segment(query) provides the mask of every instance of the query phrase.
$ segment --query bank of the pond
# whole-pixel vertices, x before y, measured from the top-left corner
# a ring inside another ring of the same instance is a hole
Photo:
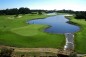
[[[79,19],[75,19],[73,16],[67,18],[70,18],[70,21],[74,23],[73,24],[81,26],[80,27],[80,31],[76,33],[75,34],[75,51],[77,51],[79,53],[86,53],[86,46],[85,41],[86,43],[86,36],[85,38],[86,34],[86,21],[82,19],[81,20]]]
[[[32,15],[26,14],[28,15],[22,15],[22,17],[20,18],[13,17],[13,16],[11,15],[0,16],[0,45],[4,45],[16,47],[26,47],[30,48],[28,47],[33,48],[44,48],[42,47],[47,48],[63,48],[65,41],[64,35],[57,34],[59,35],[55,34],[50,34],[43,32],[44,28],[48,27],[45,25],[34,25],[28,24],[27,25],[26,20],[38,19],[39,18],[45,18],[49,16],[43,15]],[[9,19],[8,17],[12,17],[14,18],[13,19]]]
[[[65,19],[66,17],[69,21],[66,23],[72,24],[78,26],[79,26],[81,25],[75,22],[71,21],[71,17],[73,16],[65,16]]]

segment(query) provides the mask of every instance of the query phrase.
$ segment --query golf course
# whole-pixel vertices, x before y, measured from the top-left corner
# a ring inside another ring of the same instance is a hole
[[[50,16],[44,15],[30,14],[26,14],[24,15],[19,15],[18,17],[14,17],[14,15],[0,15],[0,45],[10,46],[15,47],[22,47],[26,48],[24,47],[33,48],[44,48],[42,47],[47,48],[63,48],[63,47],[65,43],[65,39],[64,35],[60,34],[55,34],[47,33],[43,31],[45,28],[50,27],[46,25],[32,24],[27,24],[26,22],[27,20],[31,20],[41,18],[45,18]]]
[[[29,14],[21,15],[21,13],[18,17],[14,17],[14,15],[0,15],[0,45],[7,46],[16,47],[20,48],[19,47],[23,48],[21,47],[28,48],[58,48],[63,49],[63,48],[65,44],[65,38],[64,34],[55,34],[44,32],[44,29],[49,27],[48,25],[38,24],[28,24],[27,21],[35,19],[44,18],[50,17],[47,15],[41,15],[33,14]],[[79,20],[74,18],[75,17],[72,16],[68,17],[71,22],[76,23],[74,24],[80,26],[80,31],[76,32],[75,35],[74,39],[75,51],[77,51],[79,53],[86,53],[86,48],[85,50],[86,46],[85,43],[86,39],[85,34],[86,36],[85,32],[86,34],[86,28],[85,30],[86,25],[85,23],[86,21],[82,19]]]
[[[85,4],[86,6],[86,0],[71,0],[73,1],[67,0],[0,0],[0,6],[1,4],[0,11],[0,57],[86,57],[86,23],[86,9]]]

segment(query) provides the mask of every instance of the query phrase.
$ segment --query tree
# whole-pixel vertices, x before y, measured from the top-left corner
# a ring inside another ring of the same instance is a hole
[[[42,11],[40,9],[38,12],[38,15],[42,15]]]
[[[0,10],[0,15],[5,15],[6,11],[4,10]]]
[[[25,14],[27,14],[31,13],[31,12],[29,8],[25,8],[24,11],[25,9]]]
[[[0,53],[0,57],[12,57],[12,54],[14,50],[13,48],[2,48]]]
[[[21,7],[20,9],[19,7],[19,14],[26,14],[30,13],[30,9],[28,8]]]
[[[18,9],[16,8],[12,8],[14,9],[6,9],[5,12],[6,15],[14,15],[18,14]]]
[[[78,19],[85,19],[86,21],[86,12],[84,11],[76,11],[75,14],[75,18]]]
[[[70,57],[67,55],[61,54],[57,54],[58,57]]]
[[[70,53],[69,57],[77,57],[77,56],[76,52],[71,52],[73,53]]]

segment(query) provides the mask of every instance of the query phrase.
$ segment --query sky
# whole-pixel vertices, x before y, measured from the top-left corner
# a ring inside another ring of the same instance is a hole
[[[60,10],[64,9],[68,10],[81,11],[86,11],[86,0],[0,0],[0,9],[14,8],[27,7],[31,9],[39,9],[52,10],[57,9],[55,10]]]

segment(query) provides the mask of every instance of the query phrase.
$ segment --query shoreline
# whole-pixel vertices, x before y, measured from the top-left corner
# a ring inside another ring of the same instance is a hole
[[[69,21],[68,23],[72,23],[71,24],[79,26],[80,30],[74,34],[75,36],[74,42],[75,46],[75,51],[80,54],[85,54],[86,52],[84,50],[86,49],[82,49],[83,47],[82,48],[81,45],[82,46],[83,43],[81,39],[81,43],[80,46],[79,46],[77,46],[77,45],[79,41],[82,37],[80,37],[84,35],[81,35],[81,32],[83,34],[84,29],[85,30],[83,26],[86,26],[81,23],[79,25],[78,20],[74,20],[73,21],[74,17],[68,16],[64,17],[70,20]],[[84,21],[83,19],[82,23]],[[80,47],[80,49],[77,48]],[[76,39],[78,38],[79,40]],[[80,36],[78,36],[79,34]],[[77,44],[76,42],[77,41]]]

